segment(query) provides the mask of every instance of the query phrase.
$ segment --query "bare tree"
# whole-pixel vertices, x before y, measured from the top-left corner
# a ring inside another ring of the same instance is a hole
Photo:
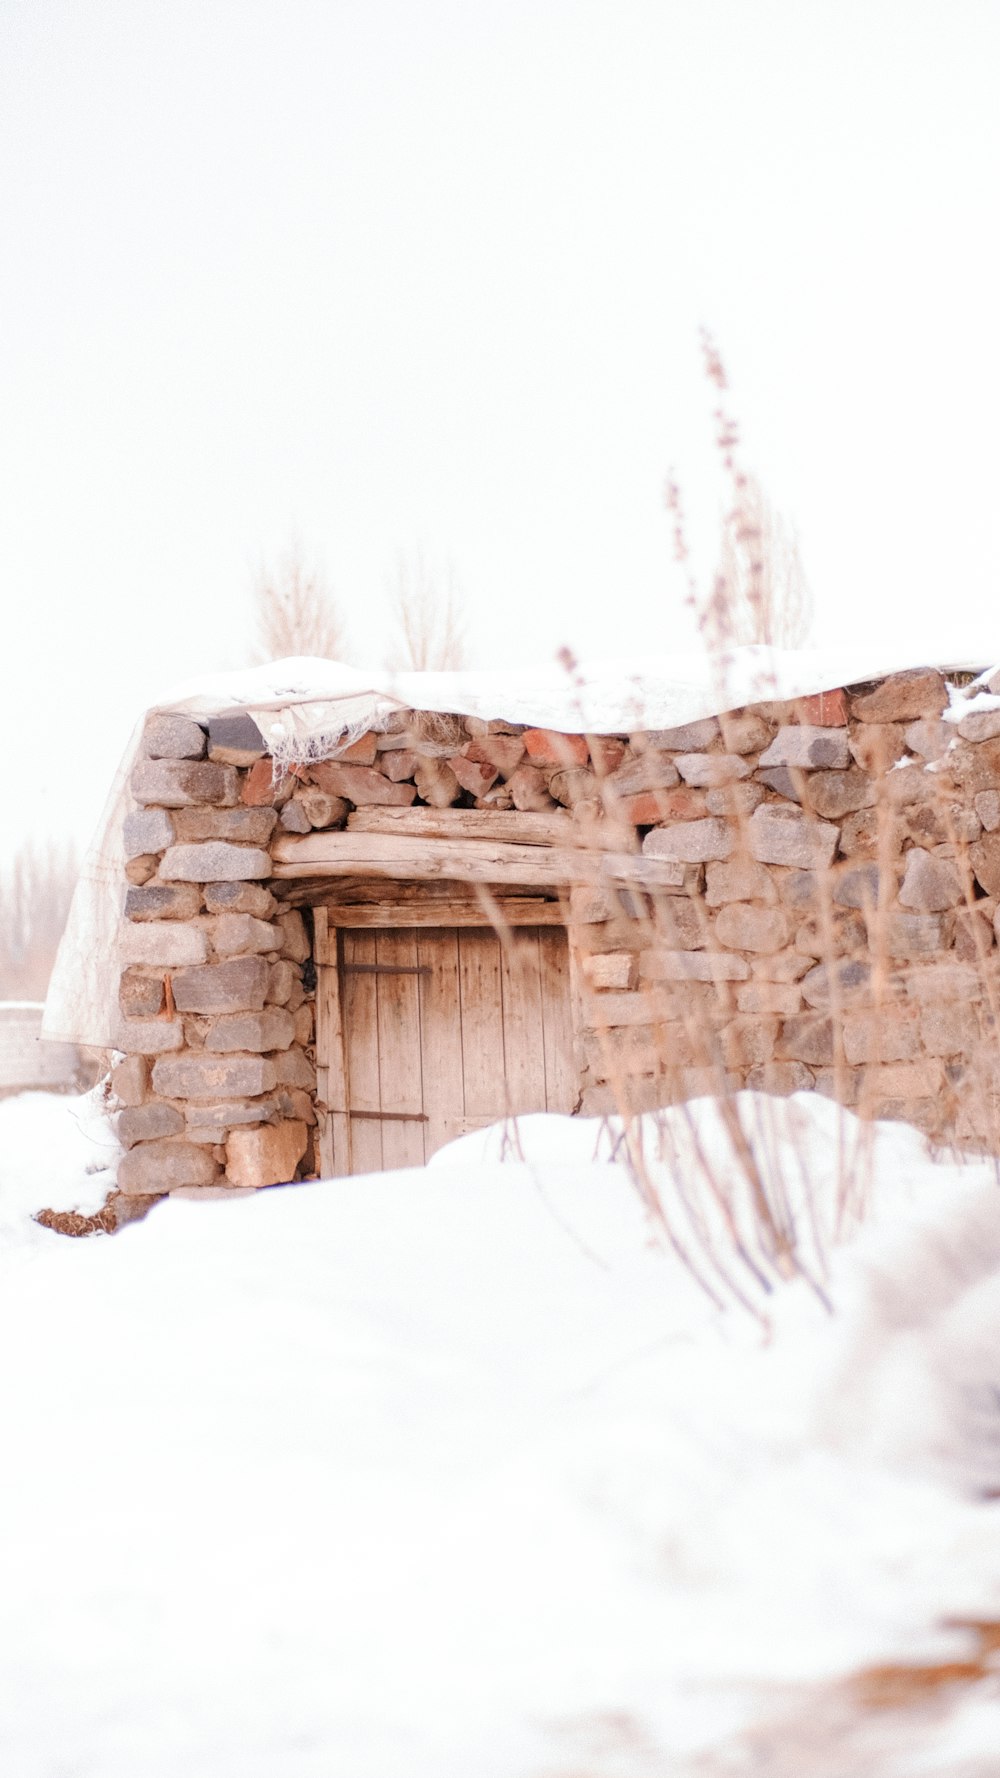
[[[421,549],[417,548],[411,557],[399,554],[390,600],[397,632],[386,663],[392,668],[422,671],[459,669],[467,664],[465,629],[453,567],[449,564],[441,579],[430,568]]]
[[[259,576],[255,596],[257,624],[257,658],[266,661],[297,655],[334,659],[343,659],[345,635],[343,624],[322,571],[307,562],[300,543],[294,541],[274,569],[266,568]]]
[[[717,444],[729,488],[729,506],[723,517],[719,558],[711,594],[701,607],[700,624],[708,644],[717,650],[735,643],[765,643],[786,647],[800,647],[807,641],[812,621],[812,605],[796,537],[775,509],[756,475],[742,465],[738,453],[740,441],[737,424],[721,405],[715,411]],[[701,334],[707,376],[720,391],[728,392],[728,379],[721,357],[709,333]]]
[[[44,999],[56,952],[65,924],[77,876],[77,858],[73,846],[43,845],[34,841],[23,844],[0,879],[0,998],[36,1000]]]

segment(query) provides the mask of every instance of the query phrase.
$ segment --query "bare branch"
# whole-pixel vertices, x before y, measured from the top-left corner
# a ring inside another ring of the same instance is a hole
[[[449,563],[440,581],[426,561],[423,552],[419,547],[411,557],[399,554],[391,596],[391,605],[397,631],[386,663],[393,668],[421,671],[458,669],[467,664],[464,620],[461,611],[461,603],[453,569]]]
[[[306,562],[300,543],[294,542],[274,569],[266,569],[259,577],[255,594],[258,642],[256,656],[261,662],[298,655],[341,660],[344,654],[345,630],[322,571]]]

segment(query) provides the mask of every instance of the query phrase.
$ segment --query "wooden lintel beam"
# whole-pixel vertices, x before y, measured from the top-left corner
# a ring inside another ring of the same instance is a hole
[[[679,866],[673,862],[624,853],[602,853],[583,848],[551,847],[480,840],[434,840],[399,834],[330,831],[280,837],[273,846],[273,875],[278,880],[356,876],[434,881],[442,878],[471,883],[561,887],[575,883],[622,882],[653,888],[679,886]]]

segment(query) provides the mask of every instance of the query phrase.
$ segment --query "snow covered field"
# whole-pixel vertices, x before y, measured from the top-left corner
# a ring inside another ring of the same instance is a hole
[[[502,1160],[499,1134],[464,1139],[423,1170],[306,1185],[224,1203],[168,1202],[112,1239],[68,1240],[30,1222],[37,1207],[96,1209],[106,1192],[111,1151],[92,1102],[35,1094],[0,1102],[0,1761],[15,1778],[520,1778],[848,1778],[996,1778],[1000,1771],[1000,1679],[932,1692],[906,1710],[862,1710],[849,1677],[868,1665],[967,1659],[972,1638],[941,1626],[947,1618],[1000,1619],[1000,1444],[1000,1196],[991,1167],[933,1164],[915,1131],[879,1128],[870,1218],[832,1257],[833,1318],[801,1281],[780,1289],[763,1325],[737,1308],[719,1313],[656,1236],[598,1125],[551,1118],[521,1120],[522,1161]],[[831,1193],[842,1112],[814,1096],[765,1104],[782,1153],[806,1152],[821,1197]],[[702,1101],[697,1127],[725,1165],[717,1113]]]

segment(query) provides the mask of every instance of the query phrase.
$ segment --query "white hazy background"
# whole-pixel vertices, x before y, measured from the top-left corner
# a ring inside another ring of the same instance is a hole
[[[6,727],[29,769],[8,832],[89,830],[136,711],[194,671],[244,663],[251,644],[253,579],[296,538],[325,568],[348,619],[354,660],[383,657],[395,560],[418,547],[464,590],[472,665],[545,661],[562,642],[591,657],[692,645],[661,492],[671,465],[684,487],[701,578],[712,572],[722,495],[696,330],[712,327],[729,367],[748,460],[797,532],[816,605],[816,641],[926,642],[928,658],[980,653],[998,601],[998,246],[1000,10],[989,0],[417,0],[0,0],[0,341],[2,388],[0,538]]]

